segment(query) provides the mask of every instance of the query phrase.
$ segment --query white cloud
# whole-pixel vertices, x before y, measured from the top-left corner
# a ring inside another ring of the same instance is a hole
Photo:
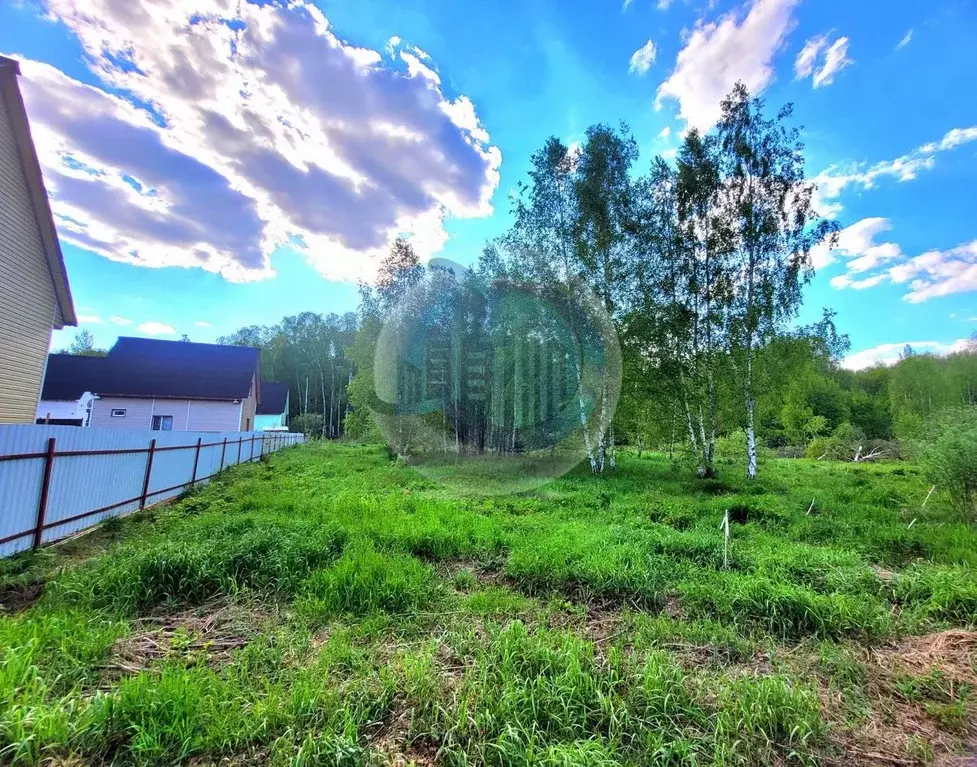
[[[838,256],[849,259],[848,270],[853,273],[863,272],[887,260],[898,258],[902,255],[899,246],[893,243],[875,243],[876,236],[892,228],[888,218],[872,217],[863,219],[841,230],[838,234],[836,246],[830,249],[826,243],[820,243],[811,250],[811,257],[815,269],[821,269],[835,262]],[[834,285],[838,287],[847,287],[847,285]]]
[[[659,10],[664,11],[668,9],[671,3],[671,0],[658,0],[656,7]]]
[[[811,76],[814,89],[832,83],[836,75],[845,67],[854,62],[847,55],[849,41],[848,37],[841,37],[829,44],[830,32],[808,38],[795,60],[795,73],[796,79],[804,79]]]
[[[210,322],[204,321],[196,321],[195,320],[194,325],[198,327],[207,328],[213,327],[213,326]]]
[[[823,65],[815,72],[812,80],[814,89],[833,83],[835,76],[844,68],[854,62],[847,56],[848,44],[848,37],[840,37],[826,51]]]
[[[658,134],[658,138],[664,140],[668,138],[671,134],[671,130],[669,126],[665,126]]]
[[[137,328],[138,331],[147,335],[154,336],[171,335],[176,335],[176,330],[171,326],[164,323],[152,321],[140,324]]]
[[[627,9],[630,5],[632,1],[633,0],[623,0],[622,7],[622,12],[627,10]]]
[[[843,208],[837,200],[847,186],[859,186],[864,189],[870,189],[881,179],[888,177],[903,182],[915,179],[920,172],[931,169],[936,165],[936,153],[947,151],[977,139],[977,126],[964,128],[955,128],[947,132],[940,141],[926,143],[908,153],[891,160],[880,161],[865,169],[865,163],[857,163],[844,167],[836,165],[830,166],[811,179],[818,186],[813,205],[823,216],[835,218]]]
[[[934,250],[928,251],[890,269],[887,276],[895,283],[909,282],[910,291],[903,298],[911,303],[920,303],[933,298],[958,293],[977,291],[977,239],[944,251]]]
[[[796,79],[802,79],[811,75],[814,70],[817,58],[820,53],[827,44],[827,34],[822,34],[807,39],[802,49],[795,60],[795,71]]]
[[[851,370],[858,370],[878,365],[891,365],[898,361],[907,344],[912,347],[914,351],[935,354],[948,354],[966,349],[969,343],[967,339],[959,339],[949,343],[933,341],[906,341],[883,344],[858,352],[849,355],[842,361],[842,366]]]
[[[721,114],[720,102],[730,92],[737,81],[742,81],[753,95],[761,93],[774,78],[773,59],[796,24],[792,14],[799,0],[754,0],[742,9],[731,12],[714,22],[698,21],[677,58],[676,66],[669,76],[659,87],[656,99],[656,107],[665,99],[675,99],[679,106],[679,114],[690,126],[705,130],[715,124]]]
[[[93,314],[79,314],[77,318],[80,325],[81,324],[101,324],[104,322],[101,316]]]
[[[914,257],[908,257],[895,242],[875,242],[878,235],[892,228],[888,219],[875,217],[861,220],[840,231],[836,247],[830,249],[822,243],[811,250],[812,261],[816,269],[824,268],[841,258],[845,259],[845,272],[832,278],[829,284],[838,289],[865,289],[887,282],[899,285],[908,284],[908,290],[902,298],[911,303],[920,303],[933,298],[958,293],[977,291],[977,240],[959,245],[944,251],[931,250]]]
[[[127,326],[133,324],[132,320],[117,315],[113,315],[115,316],[110,317],[110,321],[115,324],[121,326]]]
[[[270,254],[284,243],[301,251],[325,276],[347,280],[365,276],[396,235],[409,232],[425,258],[445,242],[444,217],[484,216],[492,211],[490,199],[498,183],[501,158],[467,98],[445,96],[435,66],[424,52],[392,40],[386,55],[342,42],[321,12],[308,0],[283,5],[221,0],[145,0],[113,1],[47,0],[48,11],[78,37],[94,75],[106,85],[104,89],[87,86],[42,63],[24,62],[22,85],[61,234],[66,240],[114,259],[142,265],[200,267],[240,282],[272,275]]]
[[[929,153],[949,150],[969,142],[977,140],[977,126],[973,126],[966,128],[954,128],[947,132],[939,142],[932,142],[924,145],[917,151]]]
[[[895,50],[899,50],[908,45],[912,38],[914,29],[910,28],[901,40],[896,44]]]
[[[656,60],[657,53],[655,44],[649,39],[644,45],[633,53],[630,59],[629,68],[629,73],[643,75],[649,70]]]

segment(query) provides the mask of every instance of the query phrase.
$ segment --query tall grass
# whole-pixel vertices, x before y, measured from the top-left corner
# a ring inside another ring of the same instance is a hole
[[[534,492],[484,498],[433,482],[390,460],[381,448],[311,444],[232,471],[171,507],[125,520],[109,535],[76,542],[67,555],[53,550],[5,561],[0,569],[0,588],[8,593],[43,582],[44,596],[26,612],[0,617],[0,760],[21,764],[70,761],[152,765],[227,760],[285,765],[345,765],[433,759],[444,765],[698,765],[815,763],[831,752],[827,719],[815,689],[819,679],[865,709],[870,678],[857,653],[900,635],[973,625],[977,611],[977,533],[935,499],[918,511],[927,488],[912,467],[856,466],[805,461],[770,461],[764,478],[753,485],[735,475],[699,483],[661,456],[621,456],[619,472],[598,480],[579,470]],[[213,654],[214,643],[191,626],[172,635],[150,634],[162,650],[141,668],[118,669],[117,646],[193,605],[211,611],[215,602],[255,613],[248,630],[232,637],[233,653]],[[970,710],[970,697],[920,697],[933,726],[952,733]],[[726,569],[720,523],[728,508],[734,521]],[[772,647],[808,664],[758,663]],[[909,680],[891,696],[916,694],[922,683]]]

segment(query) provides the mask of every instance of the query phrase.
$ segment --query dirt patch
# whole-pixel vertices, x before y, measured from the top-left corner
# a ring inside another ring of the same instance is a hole
[[[382,763],[396,767],[405,767],[410,764],[419,767],[431,767],[435,764],[438,748],[436,744],[425,738],[410,738],[412,710],[403,699],[398,696],[394,701],[390,714],[383,722],[378,723],[379,728],[371,740],[370,746],[378,755]]]
[[[933,716],[925,701],[900,690],[898,684],[908,679],[921,679],[938,671],[949,687],[964,685],[977,685],[977,673],[974,665],[977,648],[977,632],[951,630],[925,636],[909,638],[897,644],[869,651],[867,659],[868,682],[866,691],[871,709],[866,721],[852,728],[835,721],[832,738],[845,754],[844,765],[940,765],[944,767],[977,767],[975,756],[960,756],[968,739],[973,743],[974,725],[970,723],[970,731],[955,734],[943,729]],[[822,703],[827,717],[842,710],[841,701],[831,700],[830,690],[822,689]],[[973,700],[971,696],[971,721],[973,717]]]
[[[881,668],[889,670],[908,670],[917,675],[938,669],[960,681],[977,686],[977,671],[974,664],[977,659],[977,632],[955,629],[919,637],[910,637],[895,647],[883,648],[874,652],[875,661]]]
[[[164,659],[181,658],[194,661],[202,661],[215,668],[229,663],[234,651],[246,645],[250,639],[261,632],[263,613],[224,601],[219,601],[171,615],[137,619],[133,633],[116,641],[109,661],[104,665],[104,677],[110,682],[128,674],[134,674],[145,670]]]
[[[23,585],[9,586],[0,591],[0,610],[7,614],[12,614],[20,612],[32,606],[43,594],[44,586],[40,581]]]
[[[479,562],[462,560],[463,561],[445,561],[437,564],[436,569],[438,576],[454,583],[459,590],[467,591],[466,582],[491,586],[513,586],[514,582],[507,578],[501,570],[489,568]]]

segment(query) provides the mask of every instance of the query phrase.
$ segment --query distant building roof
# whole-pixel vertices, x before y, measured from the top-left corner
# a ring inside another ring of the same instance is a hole
[[[108,364],[99,394],[122,396],[149,396],[222,400],[245,399],[250,391],[252,379],[260,380],[259,366],[260,354],[258,348],[129,337],[120,337],[107,356]]]
[[[53,401],[76,401],[86,392],[98,392],[104,381],[108,362],[107,358],[103,357],[74,355],[70,354],[49,354],[42,390],[41,399]]]
[[[257,407],[256,415],[278,415],[285,412],[287,403],[289,389],[288,384],[280,382],[261,381],[261,400]]]
[[[67,274],[50,204],[43,179],[18,81],[20,70],[19,63],[15,60],[0,55],[0,97],[9,115],[22,170],[26,181],[48,268],[57,301],[58,311],[52,327],[77,326],[77,319],[68,282]]]

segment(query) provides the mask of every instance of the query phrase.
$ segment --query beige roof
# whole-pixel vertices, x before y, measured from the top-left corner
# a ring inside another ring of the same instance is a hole
[[[18,62],[0,55],[0,95],[8,111],[13,129],[22,167],[27,184],[50,275],[59,306],[60,323],[56,320],[55,327],[59,328],[65,325],[78,325],[61,249],[47,193],[45,187],[18,81],[20,70]]]

